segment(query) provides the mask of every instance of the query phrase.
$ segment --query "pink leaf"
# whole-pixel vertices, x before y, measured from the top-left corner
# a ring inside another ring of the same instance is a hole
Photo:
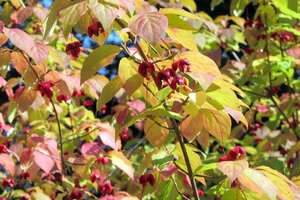
[[[127,105],[131,108],[138,112],[139,113],[140,113],[146,109],[146,105],[145,102],[142,101],[138,99],[134,100],[130,102],[127,102]]]
[[[2,167],[4,168],[13,176],[15,172],[15,164],[12,158],[7,154],[0,154],[0,165],[4,166]]]
[[[23,9],[17,13],[17,19],[18,21],[16,22],[20,23],[24,22],[32,13],[33,9],[32,7],[27,7]]]
[[[44,22],[48,14],[48,9],[41,7],[34,7],[33,10],[34,14],[43,22]]]
[[[130,29],[136,34],[151,43],[155,43],[159,42],[160,38],[164,34],[166,29],[168,25],[168,21],[167,17],[163,15],[158,12],[149,12],[151,13],[142,14],[137,17],[129,26]]]
[[[223,172],[231,181],[232,182],[237,178],[238,178],[239,175],[243,174],[244,170],[247,169],[248,169],[249,165],[247,161],[243,160],[238,160],[234,161],[227,161],[219,162],[217,166],[219,170]]]
[[[26,52],[27,54],[35,60],[36,64],[42,63],[44,61],[48,58],[48,54],[49,54],[47,46],[46,47],[43,43],[39,42],[35,42],[33,46],[29,49],[29,52]]]
[[[0,88],[4,87],[6,85],[7,81],[5,79],[0,76]]]
[[[104,144],[109,146],[113,149],[116,150],[118,149],[118,145],[116,144],[115,135],[115,131],[114,127],[113,127],[107,122],[103,122],[105,123],[97,123],[97,125],[99,129],[99,135],[101,139]]]
[[[121,126],[122,126],[126,118],[128,112],[128,108],[125,108],[121,110],[118,115],[116,119],[117,123]]]
[[[40,144],[38,148],[33,151],[33,161],[46,173],[50,172],[53,167],[54,167],[55,163],[48,150],[45,144]]]
[[[98,144],[99,143],[84,143],[81,148],[81,153],[84,155],[93,155],[97,157],[98,157],[101,150]]]
[[[47,47],[43,44],[39,42],[34,42],[34,40],[25,32],[19,29],[14,28],[10,29],[8,28],[4,28],[3,30],[4,34],[8,37],[15,46],[24,51],[31,57],[33,58],[37,65],[46,59],[47,59],[48,55],[48,51]]]
[[[170,163],[170,164],[160,171],[160,174],[166,178],[168,178],[172,176],[172,174],[176,173],[178,170],[178,168],[172,163]]]

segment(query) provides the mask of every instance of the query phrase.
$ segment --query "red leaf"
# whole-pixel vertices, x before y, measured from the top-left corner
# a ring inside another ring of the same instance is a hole
[[[24,51],[31,57],[33,58],[37,65],[47,59],[48,55],[48,48],[43,44],[39,42],[34,42],[30,35],[29,35],[25,32],[19,29],[14,28],[10,29],[4,27],[3,31],[4,33],[11,41],[15,46]]]
[[[97,157],[99,156],[99,153],[101,150],[98,144],[99,143],[84,143],[81,148],[81,153],[86,156],[87,155],[93,155]]]
[[[13,176],[15,172],[15,164],[12,158],[7,154],[0,154],[0,165],[4,166],[2,167],[4,168]]]
[[[142,101],[138,99],[134,100],[130,102],[127,102],[127,105],[131,108],[138,112],[139,113],[140,113],[146,109],[146,105],[145,102]]]

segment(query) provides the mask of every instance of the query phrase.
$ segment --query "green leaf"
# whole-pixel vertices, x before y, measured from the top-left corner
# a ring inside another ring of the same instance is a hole
[[[215,7],[222,3],[223,3],[224,0],[212,0],[210,6],[211,6],[211,10],[214,10]]]
[[[68,6],[68,7],[61,10],[59,14],[61,16],[59,20],[61,22],[61,26],[63,31],[64,37],[67,38],[69,34],[73,27],[88,10],[87,3],[87,1],[78,1],[78,0],[73,2],[73,5]]]
[[[245,7],[250,3],[250,0],[233,0],[231,1],[230,10],[230,14],[236,16],[241,16],[244,11]]]
[[[169,87],[166,87],[158,91],[155,95],[161,102],[163,100],[166,99],[167,96],[173,91],[171,87],[167,86]]]
[[[54,27],[56,24],[58,18],[58,14],[60,10],[69,0],[62,0],[60,1],[54,1],[52,5],[51,6],[50,11],[43,25],[44,27],[44,34],[43,32],[44,39],[53,31]]]
[[[123,87],[126,91],[129,96],[133,94],[142,84],[144,80],[144,78],[138,73],[137,72],[135,68],[134,70],[134,66],[137,68],[136,64],[132,62],[127,58],[122,58],[122,59],[119,64],[118,72],[118,76],[119,76],[122,83]]]
[[[153,120],[151,119],[147,119],[144,125],[144,129],[145,135],[148,141],[154,146],[158,148],[160,148],[164,143],[168,137],[169,132],[170,131],[166,128],[163,127],[168,127],[168,125],[164,119],[160,118],[154,118]]]
[[[119,77],[117,76],[111,80],[107,85],[105,85],[99,98],[97,104],[97,109],[98,111],[101,107],[103,105],[112,99],[115,95],[122,87],[121,81]]]
[[[96,48],[84,61],[83,66],[81,70],[81,84],[87,80],[91,77],[101,68],[109,64],[113,61],[115,57],[120,51],[120,47],[113,45],[106,45]]]
[[[295,18],[300,19],[300,5],[298,0],[272,0],[273,4],[282,12]]]
[[[203,164],[203,166],[199,166],[194,172],[195,177],[197,175],[202,175],[203,173],[204,172],[208,170],[216,169],[217,167],[217,163],[210,163],[208,164]]]
[[[185,145],[187,152],[188,155],[191,162],[192,171],[194,172],[199,166],[202,166],[202,162],[199,155],[194,151],[194,148],[189,145],[186,145],[185,143]],[[174,149],[173,154],[176,160],[175,163],[179,168],[183,170],[187,173],[187,168],[185,160],[179,143],[177,142]]]

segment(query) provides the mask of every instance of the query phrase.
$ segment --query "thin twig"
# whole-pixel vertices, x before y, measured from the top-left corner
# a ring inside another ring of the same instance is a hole
[[[183,194],[180,190],[176,181],[174,177],[172,175],[172,180],[176,189],[176,190],[184,199],[189,200],[191,200]]]
[[[56,109],[55,105],[52,98],[50,98],[50,101],[53,108],[54,112],[58,127],[59,135],[60,151],[61,151],[60,153],[62,164],[62,171],[64,175],[65,169],[65,164],[63,148],[63,141],[62,141],[63,139],[61,126],[57,110]]]
[[[80,139],[89,135],[93,132],[97,130],[97,128],[93,129],[93,130],[88,132],[88,133],[85,134],[74,138],[68,139],[62,142],[64,144],[65,143],[79,139]]]

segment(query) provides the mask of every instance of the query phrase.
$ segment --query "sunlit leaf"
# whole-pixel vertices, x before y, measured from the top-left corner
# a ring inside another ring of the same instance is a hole
[[[244,170],[248,168],[249,166],[248,162],[245,160],[237,160],[235,161],[226,161],[220,162],[217,164],[217,168],[227,176],[231,181],[232,183],[235,179],[236,180],[239,175],[243,174]]]
[[[151,13],[141,14],[135,18],[137,19],[132,22],[129,25],[130,30],[132,31],[139,36],[143,38],[151,43],[158,43],[161,37],[165,32],[168,24],[168,21],[166,17],[158,12],[149,12]]]
[[[147,140],[154,146],[160,148],[164,143],[166,140],[168,136],[169,130],[167,129],[168,127],[168,125],[165,120],[164,120],[160,118],[155,118],[154,121],[150,119],[147,119],[144,125],[144,130]],[[165,127],[167,128],[164,128]]]
[[[15,172],[15,164],[11,156],[7,154],[3,153],[1,153],[0,156],[0,164],[4,169],[8,171],[11,176],[13,176]]]
[[[106,85],[105,85],[99,98],[97,104],[97,109],[98,111],[101,107],[103,105],[112,99],[119,90],[121,89],[122,85],[120,78],[118,76],[113,79]]]
[[[117,166],[119,168],[124,172],[132,179],[134,178],[134,170],[130,161],[126,158],[122,152],[114,151],[110,151],[108,154],[113,164]]]
[[[120,52],[120,47],[112,45],[105,45],[99,47],[92,51],[92,52],[84,61],[83,66],[81,70],[81,84],[87,80],[95,74],[101,68],[106,66],[112,62],[117,54]]]

